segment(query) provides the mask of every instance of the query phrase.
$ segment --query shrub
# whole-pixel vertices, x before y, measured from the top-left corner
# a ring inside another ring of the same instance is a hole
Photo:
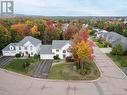
[[[104,47],[108,47],[109,45],[110,44],[106,41],[103,42]]]
[[[34,57],[34,59],[38,59],[39,57],[39,55],[35,54]]]
[[[66,62],[74,62],[74,58],[73,60],[71,56],[67,56],[69,57],[66,57]]]
[[[56,60],[60,59],[58,55],[56,55],[55,57],[54,55],[54,60]]]
[[[114,47],[113,48],[111,52],[112,55],[123,55],[124,51],[122,45],[118,44]]]
[[[123,31],[122,35],[126,37],[127,37],[127,28]]]
[[[20,55],[19,53],[14,56],[18,58],[21,57],[21,53]]]

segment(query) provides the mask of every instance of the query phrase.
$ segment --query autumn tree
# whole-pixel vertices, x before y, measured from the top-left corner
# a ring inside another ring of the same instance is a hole
[[[35,24],[31,29],[31,33],[33,36],[37,36],[40,35],[40,31],[39,33],[38,28]]]
[[[5,27],[1,26],[0,27],[0,50],[8,44],[10,43],[11,38],[11,34],[10,33]]]
[[[77,33],[78,33],[79,30],[78,29],[75,25],[71,24],[70,24],[64,34],[64,39],[68,40],[73,39],[73,36]]]
[[[43,35],[44,39],[44,43],[49,44],[53,43],[52,42],[52,40],[59,40],[60,38],[61,31],[57,28],[50,30],[49,29],[47,30],[48,29],[45,30]]]
[[[88,31],[80,31],[80,32],[74,35],[73,44],[74,44],[72,50],[73,48],[72,52],[73,50],[72,54],[73,52],[73,56],[78,62],[79,67],[81,67],[81,69],[84,69],[84,61],[87,61],[92,59],[92,55],[93,51],[92,48],[93,44],[92,46],[91,41],[88,40],[89,34],[88,36]]]
[[[12,29],[16,31],[23,36],[29,35],[30,31],[30,30],[26,24],[22,23],[17,23],[19,24],[15,24],[11,26],[11,30]]]

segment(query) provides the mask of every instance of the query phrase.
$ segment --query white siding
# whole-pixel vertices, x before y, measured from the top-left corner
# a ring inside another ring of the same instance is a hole
[[[67,49],[72,45],[69,44],[64,45],[60,50],[59,48],[59,52],[55,51],[58,49],[52,49],[52,54],[53,52],[55,57],[55,55],[59,55],[60,60],[61,59],[64,59],[63,54],[65,54],[67,56],[65,57],[73,55],[69,52],[67,52]],[[63,53],[63,50],[66,50],[66,53]]]

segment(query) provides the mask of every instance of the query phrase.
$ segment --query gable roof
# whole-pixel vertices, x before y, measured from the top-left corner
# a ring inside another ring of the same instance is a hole
[[[41,45],[40,54],[53,54],[52,51],[52,45]]]
[[[10,44],[6,46],[6,47],[1,50],[6,51],[10,50],[9,47],[12,46],[14,47],[14,51],[15,49],[15,45],[16,47],[17,43],[10,43]]]
[[[110,33],[105,34],[104,39],[105,37],[106,41],[108,41],[113,47],[117,44],[121,44],[124,48],[126,51],[127,49],[127,38],[117,33],[113,32],[108,32]]]
[[[31,36],[26,36],[24,39],[19,42],[18,43],[19,46],[23,46],[27,41],[31,42],[35,47],[37,45],[42,42],[40,40],[35,38]]]
[[[63,46],[67,44],[71,44],[73,43],[69,40],[53,40],[52,45],[52,49],[59,49],[63,47]]]

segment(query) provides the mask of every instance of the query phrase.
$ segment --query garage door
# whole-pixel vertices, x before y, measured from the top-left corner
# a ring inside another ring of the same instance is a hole
[[[5,56],[15,56],[16,52],[14,51],[2,51],[4,57]]]
[[[40,57],[40,59],[53,59],[53,56],[55,55],[51,54],[41,54]]]

